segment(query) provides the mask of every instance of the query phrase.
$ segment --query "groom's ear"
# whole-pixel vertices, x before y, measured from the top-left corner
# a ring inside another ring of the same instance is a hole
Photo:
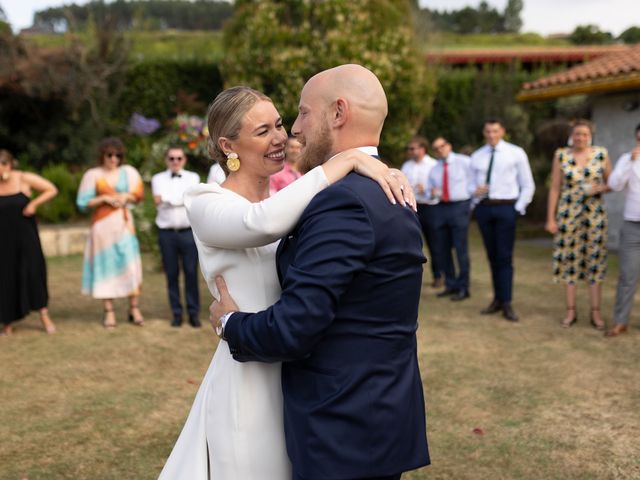
[[[339,97],[335,102],[332,121],[333,127],[339,128],[343,126],[347,122],[350,112],[349,105],[346,99]]]

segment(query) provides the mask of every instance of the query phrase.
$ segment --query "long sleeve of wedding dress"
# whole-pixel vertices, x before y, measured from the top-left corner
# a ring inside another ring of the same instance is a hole
[[[267,199],[258,203],[252,203],[240,196],[215,184],[200,184],[189,189],[185,194],[185,203],[195,236],[206,246],[229,249],[248,248],[266,245],[279,239],[291,230],[314,195],[329,185],[322,167],[316,167],[308,173]]]

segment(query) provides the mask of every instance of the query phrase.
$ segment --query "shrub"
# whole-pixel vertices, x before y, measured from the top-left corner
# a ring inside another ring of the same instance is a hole
[[[173,118],[177,113],[187,113],[204,115],[207,106],[223,88],[223,83],[217,63],[210,61],[168,59],[141,62],[133,65],[126,75],[126,87],[119,98],[118,119],[123,125],[127,122],[132,113],[139,112],[147,117],[154,117],[163,122]]]
[[[53,164],[44,168],[41,173],[42,176],[52,182],[58,189],[58,195],[51,201],[41,206],[38,210],[38,217],[43,221],[49,223],[59,223],[68,221],[77,217],[77,212],[75,204],[76,197],[80,181],[81,174],[71,172],[68,167],[62,164]]]

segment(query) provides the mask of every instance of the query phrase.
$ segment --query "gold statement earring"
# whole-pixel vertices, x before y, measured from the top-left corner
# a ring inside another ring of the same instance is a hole
[[[226,165],[229,170],[229,171],[236,172],[240,167],[240,161],[238,156],[237,153],[232,152],[227,154],[227,158]]]

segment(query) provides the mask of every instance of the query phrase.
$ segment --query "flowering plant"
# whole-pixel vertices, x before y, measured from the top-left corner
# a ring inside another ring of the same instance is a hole
[[[179,114],[167,124],[166,134],[157,140],[151,145],[149,158],[142,167],[142,174],[150,178],[151,174],[158,172],[165,168],[164,160],[164,156],[169,146],[182,148],[188,157],[191,164],[202,169],[208,168],[210,162],[207,148],[208,130],[205,120],[198,116],[183,114]]]
[[[197,116],[184,114],[180,114],[171,121],[169,128],[169,132],[164,140],[166,144],[182,147],[187,155],[197,157],[204,158],[208,158],[207,147],[208,129],[205,120]]]

